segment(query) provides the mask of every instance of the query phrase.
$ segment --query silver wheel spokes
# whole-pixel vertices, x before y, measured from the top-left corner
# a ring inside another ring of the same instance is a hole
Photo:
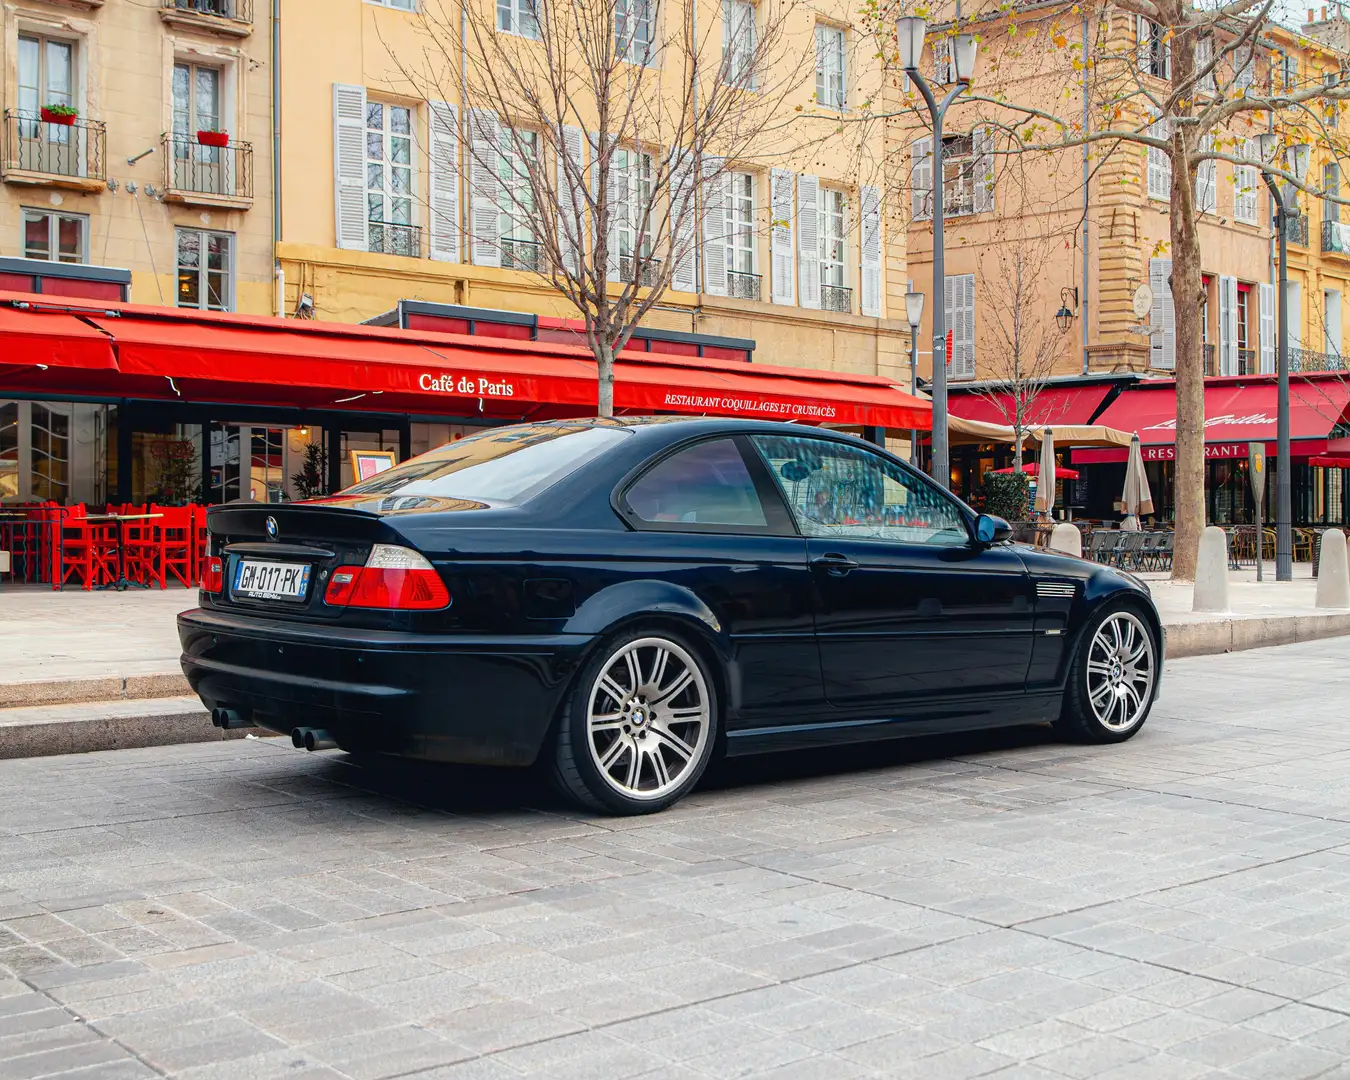
[[[1087,663],[1087,697],[1095,718],[1111,731],[1126,731],[1141,721],[1151,699],[1154,676],[1154,652],[1151,638],[1139,618],[1130,612],[1117,612],[1109,617],[1097,630],[1089,647]]]
[[[693,658],[676,643],[660,638],[645,638],[628,643],[611,656],[592,687],[588,708],[588,740],[592,759],[607,782],[623,795],[640,799],[658,799],[680,784],[704,750],[710,726],[709,697],[703,675]]]

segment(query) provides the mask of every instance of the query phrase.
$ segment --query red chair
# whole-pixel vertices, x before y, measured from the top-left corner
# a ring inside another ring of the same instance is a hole
[[[129,580],[146,585],[158,582],[162,588],[166,588],[164,565],[164,544],[159,521],[155,520],[123,521],[123,556],[126,576]],[[144,514],[148,512],[146,507],[126,504],[116,509],[110,508],[109,512],[124,514]]]
[[[186,588],[193,588],[195,535],[192,508],[188,506],[180,507],[161,507],[151,504],[148,513],[160,514],[164,517],[155,520],[163,544],[159,580],[161,588],[166,588],[167,576],[171,574]]]
[[[78,575],[86,592],[116,579],[117,547],[115,530],[112,525],[87,521],[85,505],[79,504],[71,508],[51,507],[43,512],[49,516],[52,549],[51,580],[54,591],[63,588],[66,582]]]

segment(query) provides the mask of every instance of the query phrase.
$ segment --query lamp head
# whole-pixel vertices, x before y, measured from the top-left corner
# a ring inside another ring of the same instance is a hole
[[[911,290],[905,293],[905,306],[907,321],[912,330],[917,330],[921,323],[924,305],[925,294]]]
[[[977,47],[975,37],[971,34],[957,34],[952,42],[952,54],[954,62],[956,79],[957,83],[968,83],[973,76]]]
[[[1287,154],[1289,170],[1300,184],[1306,180],[1311,152],[1311,146],[1305,142],[1289,147]]]
[[[919,66],[927,31],[926,22],[923,18],[912,16],[899,18],[897,25],[900,66],[907,71],[916,70]]]
[[[1280,136],[1272,132],[1259,133],[1256,138],[1259,160],[1265,165],[1273,165],[1277,158],[1280,140]]]

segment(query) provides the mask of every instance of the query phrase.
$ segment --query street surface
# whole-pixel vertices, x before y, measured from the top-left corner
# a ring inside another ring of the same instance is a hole
[[[1350,1078],[1350,645],[1338,640],[1169,663],[1162,701],[1139,738],[1115,748],[1064,747],[1034,729],[736,763],[670,813],[624,821],[579,816],[520,774],[397,764],[360,769],[339,753],[306,755],[272,739],[0,762],[0,1080],[66,1075],[83,1080],[285,1078],[496,1078],[859,1077],[1145,1080]]]

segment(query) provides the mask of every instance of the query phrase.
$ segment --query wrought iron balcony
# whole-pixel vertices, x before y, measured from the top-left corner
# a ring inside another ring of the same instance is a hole
[[[1288,218],[1285,223],[1285,235],[1288,243],[1300,246],[1307,247],[1309,240],[1309,231],[1308,216],[1300,214],[1300,215]]]
[[[1203,344],[1203,352],[1204,376],[1217,376],[1218,370],[1216,346],[1212,344]]]
[[[728,295],[733,298],[759,301],[761,297],[762,275],[737,271],[728,271]]]
[[[80,190],[95,190],[103,186],[106,176],[106,128],[103,123],[76,117],[69,124],[44,121],[39,116],[8,110],[4,113],[5,133],[4,178],[11,182],[68,187]]]
[[[1340,354],[1293,348],[1288,351],[1290,372],[1303,372],[1346,371],[1350,369],[1345,357]]]
[[[821,306],[822,310],[840,313],[851,313],[853,309],[852,300],[852,290],[849,288],[821,283]]]
[[[244,37],[251,33],[253,21],[253,0],[161,0],[160,9],[161,18],[167,23],[185,25],[233,37]]]
[[[640,276],[636,283],[643,287],[653,287],[658,280],[662,260],[648,257],[639,257],[629,254],[620,254],[619,259],[619,279],[624,282],[633,282]]]
[[[1259,366],[1256,350],[1240,348],[1236,350],[1237,356],[1237,370],[1235,374],[1244,376],[1258,373]]]
[[[368,250],[377,253],[415,258],[421,258],[421,228],[413,225],[371,220],[368,224]]]
[[[1203,344],[1204,374],[1212,377],[1226,375],[1248,375],[1257,374],[1259,369],[1258,353],[1255,349],[1235,348],[1235,369],[1227,371],[1223,370],[1221,358],[1217,355],[1216,346],[1212,344]]]
[[[1322,224],[1321,251],[1342,254],[1350,254],[1350,226],[1337,221],[1325,221]]]
[[[230,140],[223,146],[201,144],[196,134],[170,133],[163,136],[166,197],[171,201],[193,204],[239,207],[251,203],[253,196],[253,151],[250,143]]]
[[[506,269],[526,270],[538,272],[541,268],[543,260],[540,246],[537,242],[518,239],[504,238],[500,241],[501,257],[501,266]]]

